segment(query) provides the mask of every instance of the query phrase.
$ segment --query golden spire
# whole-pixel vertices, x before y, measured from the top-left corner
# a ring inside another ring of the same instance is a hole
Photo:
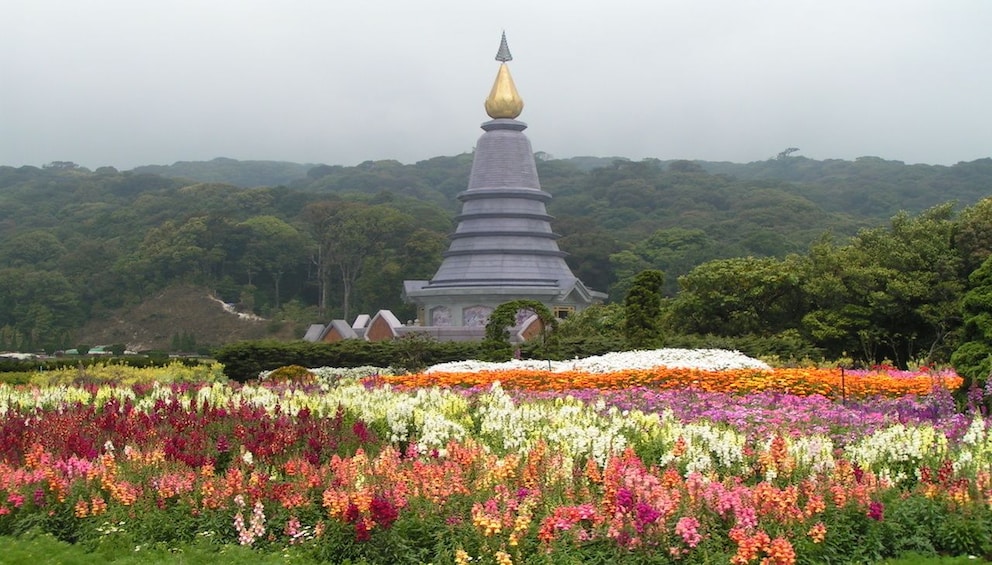
[[[505,32],[503,32],[500,47],[496,57],[501,63],[497,76],[490,93],[485,102],[485,108],[488,115],[494,119],[505,118],[514,119],[519,116],[523,108],[523,102],[516,89],[508,68],[505,62],[512,59],[507,45]]]

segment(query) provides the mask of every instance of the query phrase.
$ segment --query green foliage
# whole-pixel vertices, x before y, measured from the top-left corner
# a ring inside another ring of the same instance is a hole
[[[629,346],[622,337],[605,335],[589,335],[566,337],[557,336],[543,344],[537,341],[527,342],[521,346],[521,357],[528,359],[566,360],[606,354],[610,352],[627,350]]]
[[[112,563],[116,565],[173,565],[180,563],[191,565],[238,565],[244,563],[263,565],[315,565],[321,561],[310,557],[293,548],[282,551],[262,551],[237,545],[218,544],[205,537],[196,540],[167,543],[140,544],[134,542],[133,536],[126,534],[111,534],[89,544],[73,544],[57,539],[51,535],[32,531],[16,537],[0,536],[0,563],[7,565],[38,563],[57,563],[61,565],[89,565],[93,563]]]
[[[311,165],[277,161],[242,161],[226,158],[216,158],[210,161],[195,162],[181,161],[168,166],[148,165],[132,169],[136,173],[158,175],[165,177],[179,178],[211,183],[224,183],[247,188],[261,186],[274,186],[288,184],[305,178],[312,167]]]
[[[959,303],[963,286],[960,277],[960,259],[952,243],[953,224],[950,205],[930,209],[914,218],[902,213],[893,218],[889,227],[863,230],[846,245],[837,245],[827,236],[812,246],[807,256],[792,255],[783,259],[746,257],[706,262],[679,279],[680,292],[670,303],[666,315],[669,331],[724,336],[772,336],[798,330],[803,341],[820,348],[825,356],[832,358],[852,356],[869,365],[889,359],[902,368],[915,361],[947,361],[960,320]]]
[[[307,207],[302,214],[317,248],[317,268],[321,294],[318,306],[322,309],[326,308],[333,274],[341,289],[341,307],[344,319],[349,319],[355,291],[359,280],[372,260],[381,259],[388,249],[395,249],[401,245],[405,234],[413,230],[414,218],[388,205],[370,205],[358,202],[318,202]]]
[[[618,282],[611,289],[611,296],[617,297],[624,296],[638,273],[646,269],[658,270],[668,274],[663,287],[665,296],[673,296],[678,292],[677,278],[686,274],[695,266],[720,257],[726,253],[726,249],[701,229],[687,229],[675,227],[656,231],[648,237],[633,244],[626,250],[610,255],[609,259],[615,271]]]
[[[950,362],[959,376],[963,378],[961,392],[967,391],[972,385],[983,387],[992,373],[992,347],[987,342],[977,341],[967,341],[957,348],[950,358]]]
[[[559,321],[555,330],[549,339],[543,341],[531,340],[521,346],[521,358],[563,360],[604,354],[612,351],[621,351],[629,348],[623,334],[624,312],[622,305],[613,303],[592,305]]]
[[[432,353],[439,349],[437,341],[427,333],[410,333],[393,342],[393,347],[395,351],[394,365],[398,368],[410,372],[418,371],[428,366],[428,360],[434,357]]]
[[[800,287],[803,265],[797,256],[784,259],[746,257],[711,261],[701,265],[679,279],[680,292],[672,302],[668,314],[668,326],[685,333],[712,334],[724,336],[747,335],[771,335],[798,326],[802,315],[807,309]]]
[[[397,292],[403,280],[428,278],[437,268],[472,162],[471,153],[405,165],[394,161],[370,161],[351,167],[221,159],[121,172],[105,166],[94,173],[69,162],[38,167],[0,167],[0,217],[18,220],[0,222],[0,340],[5,349],[28,351],[64,349],[83,339],[76,330],[109,309],[137,302],[168,286],[191,281],[213,287],[230,302],[243,299],[260,314],[277,314],[286,301],[319,310],[323,319],[387,308],[406,318],[414,314]],[[555,196],[549,206],[573,271],[590,287],[606,291],[618,302],[641,270],[666,272],[665,295],[676,297],[679,277],[710,261],[748,256],[781,258],[802,252],[829,229],[840,243],[812,252],[807,265],[792,265],[810,302],[799,330],[834,355],[850,354],[865,359],[891,358],[903,365],[917,358],[946,359],[956,346],[957,306],[965,276],[990,254],[988,180],[992,174],[992,158],[940,168],[865,157],[854,161],[818,161],[792,155],[748,164],[587,158],[538,160],[543,187]],[[744,326],[769,325],[745,330],[774,335],[786,324],[782,319],[755,322],[746,300],[734,305]],[[968,207],[953,221],[949,207],[931,208],[950,198]],[[322,207],[331,222],[316,229],[308,207]],[[336,240],[345,255],[327,256]]]
[[[560,322],[556,331],[556,337],[560,339],[598,337],[605,337],[613,339],[623,339],[623,332],[625,312],[621,304],[615,303],[608,304],[595,304],[569,316],[564,320]]]
[[[644,270],[636,276],[624,301],[624,317],[623,334],[631,348],[647,348],[658,342],[660,338],[662,297],[661,290],[664,280],[664,275],[661,271],[653,270]]]

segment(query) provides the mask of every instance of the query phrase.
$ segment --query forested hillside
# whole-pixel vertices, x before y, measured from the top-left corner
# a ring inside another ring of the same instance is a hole
[[[45,167],[0,167],[0,349],[49,350],[75,346],[81,326],[98,322],[120,308],[141,303],[167,287],[192,284],[210,289],[220,298],[271,319],[306,323],[390,308],[403,319],[414,317],[410,307],[399,302],[403,279],[429,278],[438,266],[460,205],[455,196],[466,187],[472,156],[465,154],[406,165],[392,161],[367,162],[352,167],[222,159],[124,171],[104,167],[93,172],[62,161]],[[645,269],[663,270],[667,297],[679,295],[678,277],[709,261],[749,256],[782,258],[823,248],[825,233],[838,248],[863,228],[886,226],[899,210],[914,215],[944,202],[955,201],[945,214],[950,223],[992,192],[992,159],[946,167],[904,164],[867,157],[854,161],[817,161],[789,156],[751,164],[611,159],[582,158],[559,160],[539,155],[538,166],[543,187],[555,197],[548,207],[573,271],[592,288],[609,292],[612,300],[621,301],[635,275]]]

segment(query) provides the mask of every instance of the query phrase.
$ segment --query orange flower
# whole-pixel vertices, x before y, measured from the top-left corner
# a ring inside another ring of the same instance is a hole
[[[74,508],[74,513],[77,518],[85,518],[89,513],[89,505],[85,499],[80,498],[77,502]]]
[[[455,553],[455,561],[456,565],[468,565],[472,558],[468,553],[463,550],[464,549],[459,548]]]
[[[820,543],[824,541],[827,532],[825,524],[822,522],[817,522],[806,534],[811,538],[814,543]]]
[[[771,541],[766,551],[767,557],[760,562],[764,565],[794,565],[796,561],[796,555],[792,544],[785,538],[779,537]]]
[[[901,396],[906,394],[925,395],[930,394],[935,384],[952,390],[960,386],[962,379],[955,375],[935,377],[928,373],[894,376],[884,371],[842,374],[840,369],[796,368],[784,368],[768,370],[744,369],[721,371],[705,371],[688,368],[655,367],[651,369],[630,369],[601,373],[593,373],[577,370],[554,372],[544,370],[522,369],[492,370],[472,372],[442,372],[401,375],[384,377],[385,382],[400,387],[454,386],[485,387],[499,380],[504,388],[544,391],[590,388],[609,390],[641,386],[662,389],[687,388],[713,392],[741,393],[774,390],[799,395],[819,394],[831,397],[873,395]]]
[[[91,515],[96,516],[106,512],[107,508],[107,504],[102,496],[94,496],[91,501]]]

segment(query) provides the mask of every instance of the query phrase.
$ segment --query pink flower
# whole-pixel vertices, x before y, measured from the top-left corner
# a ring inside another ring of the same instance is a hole
[[[289,544],[295,544],[300,542],[307,534],[307,529],[300,523],[300,519],[295,516],[290,516],[289,520],[286,522],[286,526],[283,530],[283,532],[289,539]]]
[[[25,500],[25,496],[15,492],[13,492],[8,495],[8,502],[13,504],[14,508],[18,508],[22,506]]]
[[[680,535],[685,543],[691,548],[696,547],[702,539],[701,535],[698,531],[699,523],[697,519],[693,517],[681,517],[677,523],[675,529],[676,534]]]

